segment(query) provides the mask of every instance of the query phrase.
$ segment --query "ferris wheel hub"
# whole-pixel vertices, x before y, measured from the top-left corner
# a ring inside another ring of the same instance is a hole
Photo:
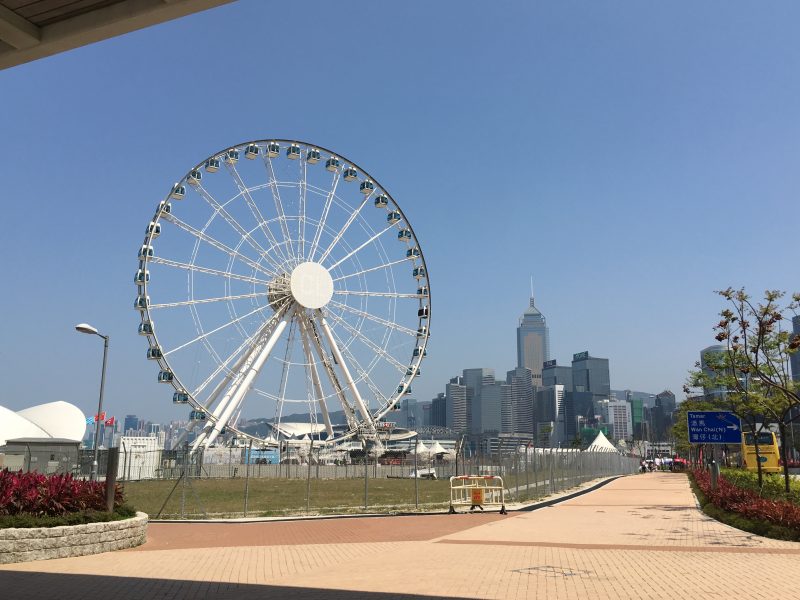
[[[290,278],[290,286],[291,294],[295,301],[306,309],[318,309],[324,307],[331,300],[333,293],[333,280],[327,269],[319,263],[313,262],[303,262],[293,269]]]

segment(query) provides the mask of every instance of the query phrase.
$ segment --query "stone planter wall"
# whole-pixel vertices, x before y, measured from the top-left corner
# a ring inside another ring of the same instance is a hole
[[[0,564],[69,557],[93,554],[137,546],[145,543],[148,517],[145,513],[137,512],[136,517],[118,521],[92,523],[83,525],[34,528],[10,528],[0,529]]]

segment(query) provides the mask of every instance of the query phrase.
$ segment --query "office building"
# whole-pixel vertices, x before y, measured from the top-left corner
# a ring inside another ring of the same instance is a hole
[[[139,431],[139,418],[135,415],[126,415],[124,422],[123,429],[123,433],[127,435],[130,432],[135,432]]]
[[[503,423],[502,432],[507,433],[534,434],[534,390],[531,370],[519,367],[507,372],[506,384],[510,386],[510,400],[503,415]]]
[[[545,387],[556,385],[563,385],[565,392],[573,392],[573,375],[571,366],[558,366],[557,361],[554,359],[543,363],[542,374],[542,380],[541,385]]]
[[[472,413],[472,433],[479,435],[489,433],[500,433],[502,424],[502,410],[504,405],[511,406],[511,386],[501,382],[493,381],[482,386],[479,394],[475,396],[479,400],[473,404]]]
[[[447,427],[447,413],[446,408],[447,404],[446,393],[440,393],[431,401],[431,409],[430,422],[431,426],[442,427]]]
[[[565,439],[564,427],[565,413],[565,403],[566,395],[564,385],[555,385],[537,389],[535,393],[535,418],[536,426],[535,431],[537,443],[542,446],[551,447]]]
[[[482,400],[481,395],[483,387],[488,386],[495,383],[495,376],[494,369],[488,368],[472,368],[463,370],[463,382],[466,388],[466,397],[468,414],[467,417],[468,424],[467,425],[468,431],[473,434],[481,434],[483,425],[481,419],[482,410],[481,407]]]
[[[573,355],[572,365],[573,387],[573,392],[587,392],[592,394],[597,400],[610,398],[611,389],[610,385],[609,362],[607,358],[602,358],[592,357],[587,350]]]
[[[601,400],[598,405],[603,422],[609,426],[609,432],[614,440],[628,440],[632,439],[632,421],[631,406],[627,401],[613,400]]]
[[[532,374],[533,384],[538,387],[542,385],[542,364],[549,360],[549,332],[545,318],[535,305],[534,298],[531,297],[529,306],[521,316],[517,330],[517,355],[518,367],[529,369]]]
[[[445,385],[446,411],[446,426],[458,433],[465,433],[469,432],[469,421],[470,413],[469,406],[467,402],[467,392],[462,375],[451,379],[449,383]]]
[[[722,345],[713,345],[703,349],[700,354],[702,359],[700,361],[702,373],[709,378],[715,378],[715,372],[710,368],[709,363],[720,360],[726,352],[726,347]],[[725,398],[726,390],[724,386],[704,386],[703,391],[707,399],[712,400],[720,400]]]

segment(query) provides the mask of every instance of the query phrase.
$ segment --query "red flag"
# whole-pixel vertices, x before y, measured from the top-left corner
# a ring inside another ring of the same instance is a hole
[[[115,417],[112,416],[112,417],[104,421],[104,424],[107,426],[113,426],[115,422]]]
[[[106,417],[106,412],[104,411],[100,413],[95,415],[95,421],[104,421]]]

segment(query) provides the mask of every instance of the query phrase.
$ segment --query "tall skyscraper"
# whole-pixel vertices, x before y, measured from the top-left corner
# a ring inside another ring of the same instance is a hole
[[[139,418],[135,415],[126,415],[123,426],[123,434],[127,434],[132,431],[139,431]]]
[[[706,376],[713,377],[715,372],[708,366],[710,358],[722,355],[726,352],[726,347],[722,345],[712,345],[701,350],[701,360],[700,362],[702,371]],[[727,391],[724,386],[710,386],[703,389],[706,398],[712,400],[724,399]]]
[[[483,412],[481,406],[482,400],[481,396],[483,387],[494,384],[495,382],[495,374],[494,369],[488,368],[463,369],[463,381],[466,388],[466,395],[468,415],[468,428],[470,433],[479,434],[483,431],[483,425],[481,418]],[[500,408],[498,405],[498,421],[499,419]],[[499,431],[499,424],[497,428]]]
[[[790,356],[790,360],[792,379],[796,381],[800,381],[800,350],[791,355]],[[800,335],[800,315],[792,317],[793,333],[795,335]]]
[[[445,427],[447,426],[447,414],[446,409],[447,401],[445,393],[440,393],[431,401],[431,414],[430,423],[432,426]]]
[[[532,374],[529,369],[520,367],[507,372],[506,384],[510,386],[510,402],[507,409],[503,413],[503,423],[502,432],[509,433],[533,434],[534,430],[534,389],[532,381]]]
[[[469,433],[469,409],[467,401],[467,390],[462,376],[458,376],[451,379],[449,383],[445,385],[446,411],[446,426],[451,429],[459,433]]]
[[[521,316],[517,330],[517,345],[518,367],[530,369],[534,386],[542,386],[542,371],[543,363],[549,360],[549,332],[544,315],[536,308],[533,296],[531,296],[529,306]]]

